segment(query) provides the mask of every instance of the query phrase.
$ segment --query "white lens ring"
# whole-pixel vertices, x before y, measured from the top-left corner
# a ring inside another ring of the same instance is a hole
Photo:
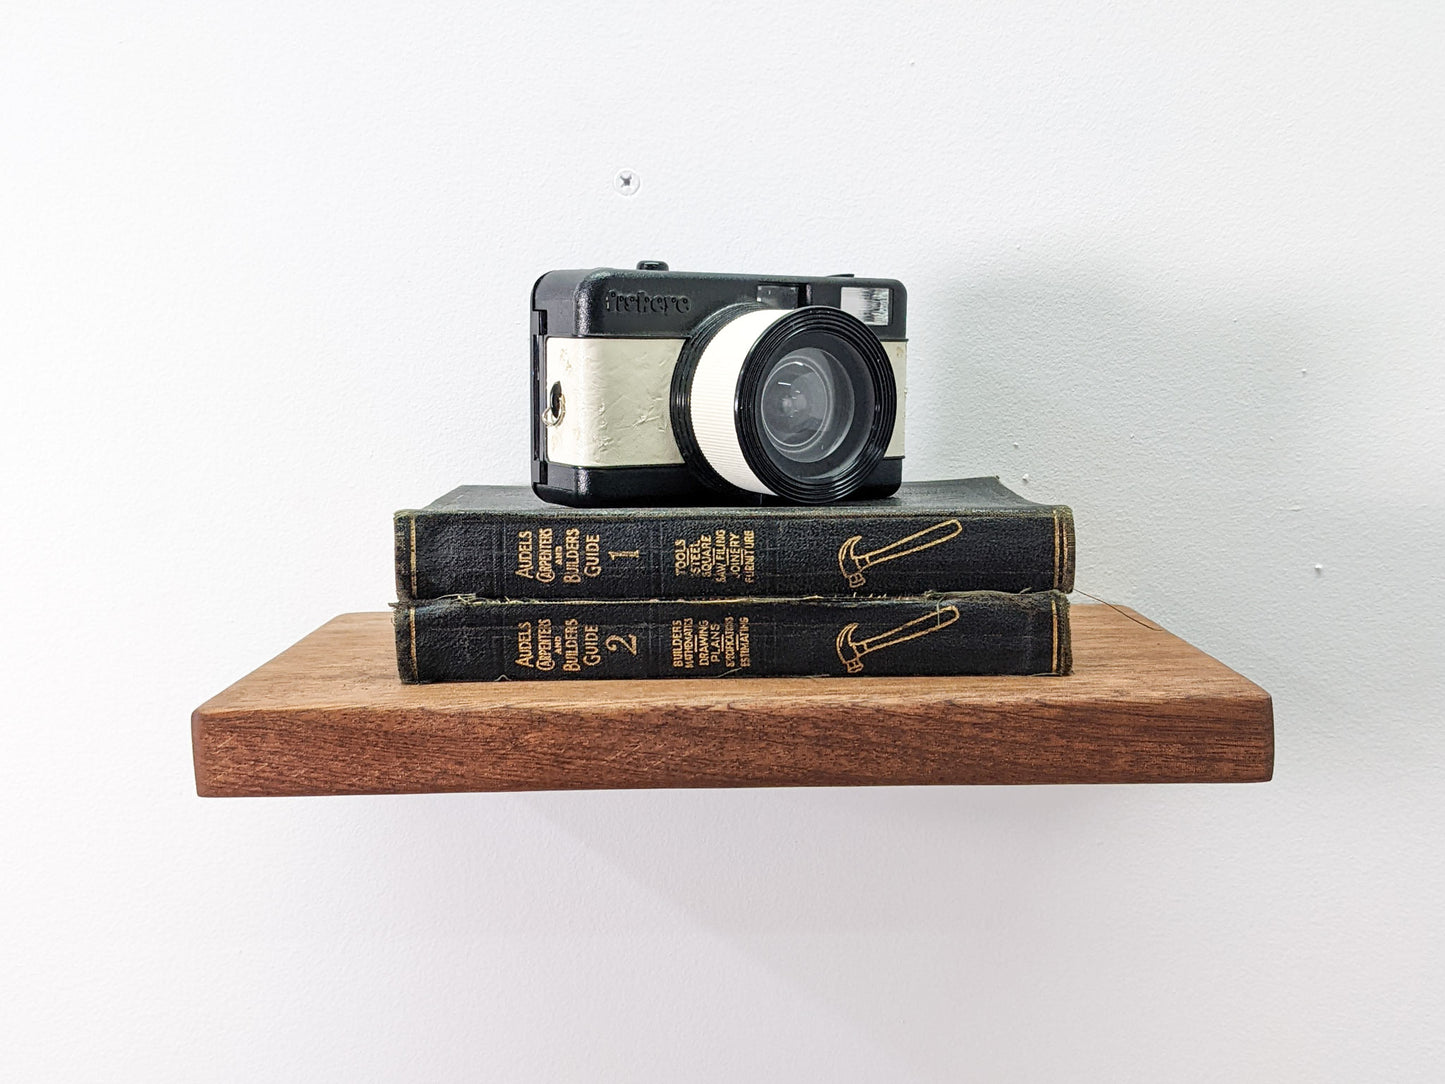
[[[777,496],[775,492],[762,482],[749,465],[741,445],[735,420],[735,405],[739,379],[750,352],[767,329],[788,314],[789,310],[761,309],[742,313],[717,331],[699,356],[692,376],[689,409],[694,438],[706,461],[724,480],[740,489],[765,496]]]

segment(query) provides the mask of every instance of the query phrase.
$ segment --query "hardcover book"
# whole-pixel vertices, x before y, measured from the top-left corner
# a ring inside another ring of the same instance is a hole
[[[1029,502],[990,477],[960,480],[907,483],[891,498],[813,506],[785,505],[619,508],[568,508],[542,502],[523,486],[462,486],[423,509],[397,512],[394,518],[397,591],[402,602],[462,594],[484,598],[603,599],[887,595],[919,595],[930,591],[1072,591],[1075,565],[1073,516],[1069,507]]]
[[[1061,675],[1072,669],[1067,597],[1053,590],[1033,593],[968,592],[906,597],[829,597],[547,601],[490,599],[472,594],[396,604],[394,618],[399,673],[404,682],[626,678],[851,675],[925,676],[990,674]]]

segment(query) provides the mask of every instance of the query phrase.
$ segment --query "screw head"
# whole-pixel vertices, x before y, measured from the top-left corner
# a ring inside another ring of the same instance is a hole
[[[632,196],[639,190],[641,182],[640,177],[633,169],[620,169],[614,178],[614,187],[621,194],[625,196]]]

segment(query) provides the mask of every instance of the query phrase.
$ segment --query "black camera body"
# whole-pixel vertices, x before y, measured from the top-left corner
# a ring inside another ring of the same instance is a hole
[[[893,494],[901,482],[906,355],[906,291],[898,281],[840,275],[821,277],[767,276],[672,272],[664,263],[646,260],[633,269],[558,270],[544,274],[532,294],[532,452],[534,492],[545,500],[571,506],[782,501],[813,503]]]

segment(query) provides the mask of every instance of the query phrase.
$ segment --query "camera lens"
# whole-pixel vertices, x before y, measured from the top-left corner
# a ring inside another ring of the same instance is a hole
[[[837,358],[828,351],[814,346],[789,352],[773,365],[762,382],[760,412],[764,433],[774,449],[789,460],[801,463],[816,463],[835,451],[846,435],[852,419],[855,398],[848,378]]]
[[[892,364],[877,336],[855,317],[834,307],[811,306],[785,311],[740,303],[712,314],[685,343],[674,373],[671,403],[671,426],[684,460],[698,477],[719,489],[735,489],[807,503],[823,503],[851,495],[878,465],[893,434],[897,400]]]

